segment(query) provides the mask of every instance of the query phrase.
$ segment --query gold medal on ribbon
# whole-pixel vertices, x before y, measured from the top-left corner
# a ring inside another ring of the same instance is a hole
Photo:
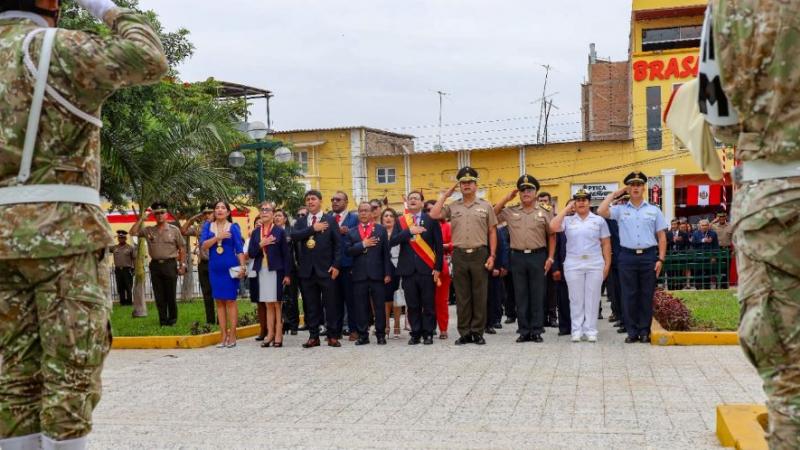
[[[311,249],[315,248],[316,244],[316,241],[315,241],[313,236],[312,236],[307,240],[306,245],[307,249]]]
[[[216,253],[221,255],[222,254],[224,253],[224,249],[221,244],[218,244],[216,248]]]

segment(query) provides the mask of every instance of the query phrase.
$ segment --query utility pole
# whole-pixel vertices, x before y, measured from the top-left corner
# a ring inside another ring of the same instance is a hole
[[[442,121],[443,99],[444,96],[449,94],[440,90],[436,91],[439,97],[439,104],[438,127],[438,138],[437,143],[434,147],[435,150],[440,151],[443,149],[442,144]]]
[[[547,106],[546,94],[547,84],[549,73],[551,66],[548,64],[542,66],[546,71],[545,76],[542,96],[538,123],[537,130],[537,144],[542,144],[541,136],[542,126],[542,122],[547,112]]]

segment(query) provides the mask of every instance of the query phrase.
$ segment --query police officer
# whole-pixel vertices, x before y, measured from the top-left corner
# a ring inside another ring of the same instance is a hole
[[[124,230],[118,230],[117,233],[118,244],[110,248],[113,255],[115,280],[119,299],[120,306],[128,306],[132,305],[132,294],[134,266],[136,257],[136,249],[127,242],[128,232]]]
[[[661,274],[666,252],[666,232],[668,225],[661,211],[658,207],[647,202],[644,198],[647,180],[646,175],[638,170],[626,176],[624,180],[625,187],[608,195],[598,208],[598,215],[616,220],[619,228],[620,244],[619,271],[623,302],[624,325],[627,331],[626,343],[642,342],[649,343],[653,310],[652,304],[657,278]],[[630,200],[623,205],[610,206],[614,199],[626,193],[630,194]]]
[[[184,240],[179,228],[167,222],[167,212],[166,205],[160,202],[156,202],[151,205],[151,209],[156,221],[156,225],[141,228],[146,214],[142,214],[136,224],[130,229],[130,234],[146,239],[148,250],[151,260],[149,265],[151,282],[159,317],[160,326],[172,326],[176,324],[178,315],[176,299],[177,277],[185,273],[186,269],[185,257],[186,253]]]
[[[551,212],[537,202],[537,192],[540,186],[539,181],[526,173],[517,180],[517,188],[495,205],[494,210],[498,216],[498,220],[507,222],[510,236],[511,247],[510,264],[514,285],[519,337],[515,342],[543,342],[541,335],[544,331],[546,275],[553,263],[556,246],[556,238],[549,225],[552,218]],[[504,206],[519,194],[521,204],[513,207]]]
[[[216,307],[212,296],[211,285],[209,275],[209,250],[203,249],[201,245],[198,245],[198,275],[200,287],[203,297],[206,320],[207,324],[215,324],[217,320]],[[202,212],[192,217],[182,225],[180,229],[183,236],[192,236],[199,238],[204,224],[213,221],[213,205],[207,204],[204,207]]]
[[[497,239],[496,233],[497,219],[490,203],[477,197],[478,172],[469,166],[460,169],[456,176],[458,183],[441,195],[431,210],[430,216],[437,220],[443,218],[450,219],[454,250],[453,259],[453,282],[456,294],[458,329],[460,338],[455,341],[456,346],[470,343],[485,345],[483,334],[486,326],[487,310],[488,272],[493,269],[496,255]],[[451,196],[458,187],[463,197],[448,205],[444,205],[445,200]]]
[[[731,244],[732,230],[732,226],[727,220],[727,212],[721,211],[716,214],[716,218],[712,223],[712,228],[717,235],[719,247],[722,248],[730,248]]]
[[[55,29],[59,10],[59,1],[5,0],[0,5],[0,135],[4,136],[0,151],[0,241],[0,415],[0,446],[4,448],[84,448],[91,428],[91,415],[100,398],[101,369],[110,345],[108,330],[110,309],[108,274],[111,270],[103,252],[113,244],[113,235],[100,206],[100,108],[105,99],[121,87],[156,82],[167,72],[167,62],[158,37],[145,16],[118,7],[110,0],[76,0],[110,28],[109,35],[102,38],[79,31]],[[32,61],[36,71],[25,65],[25,59]]]

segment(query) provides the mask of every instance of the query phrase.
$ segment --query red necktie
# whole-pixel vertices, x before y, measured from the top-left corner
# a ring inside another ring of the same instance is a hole
[[[315,214],[313,217],[312,215],[312,224],[310,225],[314,226],[316,223],[317,218]]]
[[[338,225],[340,222],[340,216],[341,218],[340,214],[336,213],[338,214],[335,214],[335,219]]]

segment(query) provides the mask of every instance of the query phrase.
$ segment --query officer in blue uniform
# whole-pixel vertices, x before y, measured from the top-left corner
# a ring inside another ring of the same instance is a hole
[[[625,187],[608,195],[598,209],[598,215],[618,222],[620,243],[619,272],[622,293],[623,321],[627,334],[626,343],[642,342],[649,344],[653,311],[652,303],[657,279],[662,269],[666,252],[666,231],[668,225],[660,208],[647,202],[643,197],[646,189],[647,177],[642,172],[634,171],[624,178]],[[630,201],[620,205],[610,206],[614,199],[626,193],[630,194]]]

